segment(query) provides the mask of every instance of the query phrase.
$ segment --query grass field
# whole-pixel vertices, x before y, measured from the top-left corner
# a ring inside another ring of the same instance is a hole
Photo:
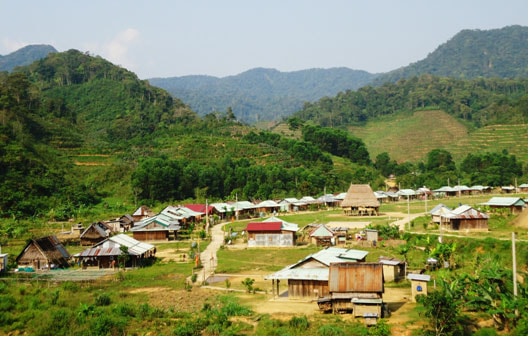
[[[455,118],[442,111],[418,111],[412,114],[397,114],[385,117],[375,122],[370,122],[364,127],[354,127],[350,128],[351,133],[364,141],[372,158],[383,152],[388,152],[391,158],[399,162],[408,161],[413,162],[425,159],[428,152],[436,148],[444,149],[450,152],[456,162],[461,160],[469,153],[500,152],[505,149],[516,156],[518,160],[527,163],[528,140],[527,135],[527,125],[500,125],[490,126],[474,130],[468,128]]]

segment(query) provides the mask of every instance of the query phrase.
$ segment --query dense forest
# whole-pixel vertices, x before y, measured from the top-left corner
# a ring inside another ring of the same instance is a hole
[[[469,184],[499,186],[527,180],[526,166],[506,150],[500,153],[472,153],[461,162],[456,163],[448,150],[434,149],[420,162],[396,163],[387,152],[371,157],[363,141],[337,126],[346,121],[353,124],[396,110],[427,108],[434,104],[477,126],[489,123],[527,123],[527,80],[456,80],[426,76],[376,88],[367,87],[310,104],[290,121],[291,128],[301,130],[301,139],[290,138],[239,123],[231,108],[224,112],[213,112],[201,117],[176,98],[101,58],[72,50],[62,53],[53,53],[46,58],[10,73],[0,73],[0,179],[5,182],[0,187],[0,216],[16,218],[53,215],[53,219],[69,219],[81,207],[91,207],[111,198],[151,204],[203,199],[220,200],[238,198],[251,200],[322,194],[324,190],[336,192],[345,191],[351,182],[371,184],[374,189],[383,188],[385,176],[396,173],[402,186],[439,188],[448,180]],[[106,155],[109,161],[93,167],[77,165],[74,159],[78,154]],[[462,113],[463,100],[470,111]]]
[[[384,84],[420,76],[424,74],[463,80],[489,78],[513,79],[518,78],[527,79],[528,69],[528,32],[527,27],[517,26],[508,26],[500,29],[482,30],[463,30],[421,60],[387,73],[373,74],[360,70],[352,70],[347,68],[311,69],[292,72],[283,72],[273,69],[255,68],[237,75],[220,78],[209,76],[191,76],[148,79],[152,84],[161,87],[182,100],[201,116],[214,111],[224,111],[230,106],[239,120],[249,123],[282,119],[301,109],[304,102],[314,102],[323,97],[335,97],[339,92],[354,91],[366,86],[377,87]]]
[[[388,83],[378,87],[367,86],[355,91],[348,91],[342,92],[333,97],[325,97],[314,103],[305,103],[302,110],[292,115],[289,119],[309,120],[319,125],[333,127],[342,127],[350,125],[361,125],[372,119],[402,111],[410,111],[428,109],[440,109],[478,128],[489,125],[498,124],[527,124],[527,99],[528,83],[527,79],[501,79],[497,78],[489,79],[460,80],[451,78],[428,75],[423,75],[405,80],[401,80],[394,84]]]

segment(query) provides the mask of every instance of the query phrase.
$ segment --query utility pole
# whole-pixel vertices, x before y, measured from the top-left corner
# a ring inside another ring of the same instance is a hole
[[[513,271],[513,293],[516,298],[517,296],[517,286],[516,267],[516,258],[515,239],[515,234],[513,231],[512,236],[512,251]]]

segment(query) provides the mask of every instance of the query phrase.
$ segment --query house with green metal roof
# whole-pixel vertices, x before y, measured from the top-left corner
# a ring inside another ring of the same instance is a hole
[[[493,197],[488,201],[480,205],[488,206],[491,210],[503,211],[508,210],[512,214],[518,214],[522,212],[527,205],[524,199],[517,197]]]

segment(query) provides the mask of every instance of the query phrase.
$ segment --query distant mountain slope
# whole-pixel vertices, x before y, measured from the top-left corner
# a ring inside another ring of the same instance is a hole
[[[14,52],[4,56],[0,55],[0,71],[12,71],[15,67],[28,65],[32,63],[37,60],[45,58],[48,54],[52,53],[56,53],[57,51],[53,46],[47,45],[28,45]]]
[[[148,79],[151,84],[163,88],[189,105],[200,115],[205,115],[214,111],[225,112],[230,106],[237,118],[245,122],[253,123],[262,120],[276,120],[289,115],[302,108],[304,102],[313,101],[325,96],[334,96],[340,91],[357,89],[369,83],[376,75],[363,71],[344,68],[318,69],[312,69],[290,72],[281,72],[275,69],[255,68],[234,76],[220,78],[208,76],[191,76]]]
[[[465,79],[470,79],[479,77],[520,78],[528,78],[528,28],[516,25],[493,30],[464,30],[457,34],[453,38],[441,45],[424,59],[420,61],[384,74],[376,78],[372,83],[376,85],[388,82],[392,83],[404,78],[426,74]]]

